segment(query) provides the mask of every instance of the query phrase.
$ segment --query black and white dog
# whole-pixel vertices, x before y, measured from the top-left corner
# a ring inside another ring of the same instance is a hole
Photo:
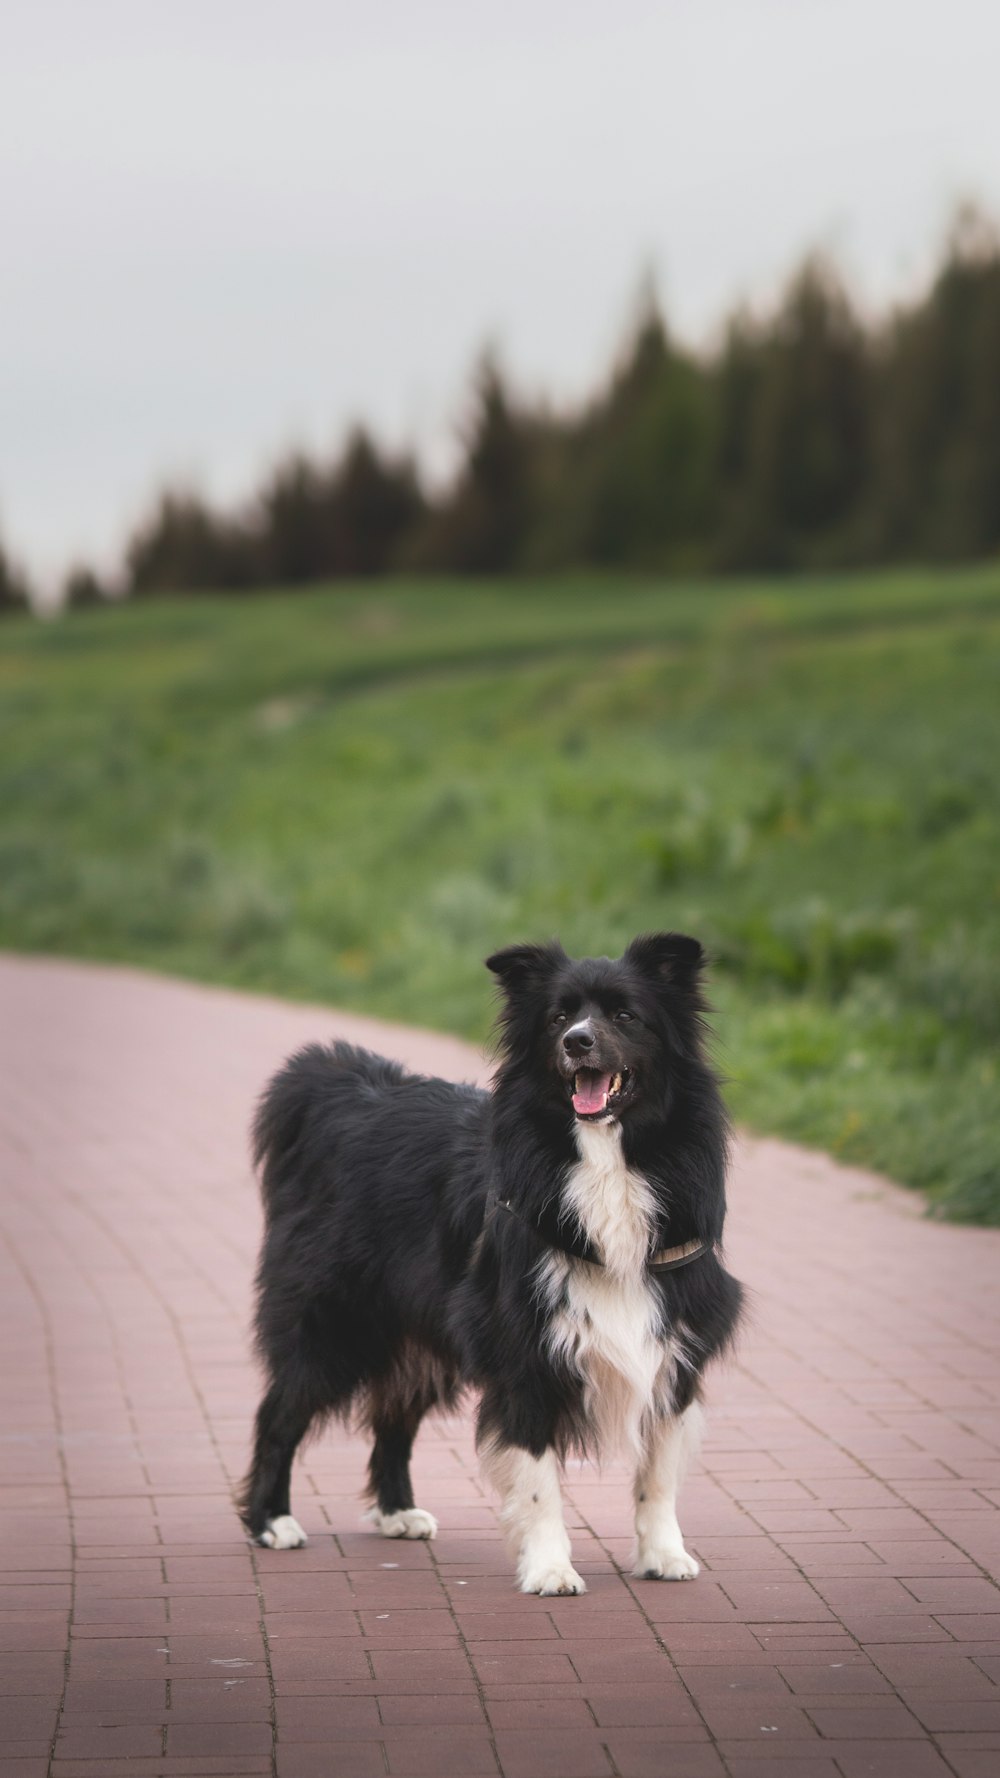
[[[743,1292],[721,1263],[728,1125],[703,1046],[700,944],[670,932],[635,939],[620,959],[570,960],[559,944],[512,946],[487,959],[503,988],[499,1067],[492,1092],[412,1075],[395,1063],[343,1043],[304,1048],[277,1074],[262,1099],[255,1126],[255,1155],[263,1170],[266,1232],[258,1274],[257,1337],[270,1382],[257,1416],[254,1456],[240,1506],[255,1540],[276,1549],[302,1545],[306,1536],[290,1513],[289,1484],[294,1451],[311,1426],[329,1414],[360,1418],[374,1437],[369,1470],[374,1523],[388,1537],[434,1537],[437,1521],[414,1503],[408,1463],[423,1414],[452,1406],[465,1385],[479,1390],[478,1443],[485,1473],[501,1493],[502,1520],[516,1552],[518,1584],[528,1594],[581,1593],[562,1514],[558,1467],[567,1454],[631,1453],[635,1463],[636,1573],[650,1577],[693,1579],[699,1565],[685,1550],[674,1507],[678,1483],[697,1423],[701,1370],[733,1339]]]

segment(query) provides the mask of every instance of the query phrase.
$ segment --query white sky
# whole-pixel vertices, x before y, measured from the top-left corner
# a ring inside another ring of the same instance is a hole
[[[809,245],[833,248],[869,308],[920,285],[932,263],[954,202],[970,195],[1000,213],[1000,3],[991,0],[473,0],[3,0],[0,57],[0,522],[7,545],[44,579],[78,553],[113,562],[125,529],[165,477],[191,476],[219,500],[243,495],[288,444],[328,448],[362,415],[386,441],[414,443],[431,466],[446,467],[470,367],[484,340],[497,341],[518,388],[566,401],[591,388],[620,338],[643,268],[654,267],[675,329],[703,341],[737,297],[766,301]]]

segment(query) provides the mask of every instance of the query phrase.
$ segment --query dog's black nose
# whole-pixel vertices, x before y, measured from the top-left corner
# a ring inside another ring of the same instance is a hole
[[[569,1056],[576,1057],[584,1055],[594,1047],[596,1039],[590,1025],[582,1022],[565,1033],[563,1040],[564,1047]]]

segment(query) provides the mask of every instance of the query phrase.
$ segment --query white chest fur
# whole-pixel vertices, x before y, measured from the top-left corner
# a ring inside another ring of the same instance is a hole
[[[579,1124],[575,1130],[580,1159],[567,1178],[562,1196],[575,1212],[604,1263],[602,1267],[550,1253],[542,1264],[541,1285],[551,1313],[547,1335],[550,1351],[578,1372],[584,1383],[585,1409],[597,1448],[605,1456],[620,1450],[641,1454],[646,1426],[655,1405],[669,1405],[675,1360],[668,1329],[663,1326],[661,1294],[645,1272],[654,1227],[655,1203],[648,1181],[625,1165],[618,1124]]]

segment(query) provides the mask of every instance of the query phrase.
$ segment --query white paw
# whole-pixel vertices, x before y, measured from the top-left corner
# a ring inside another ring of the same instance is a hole
[[[578,1595],[586,1592],[586,1585],[582,1577],[568,1564],[553,1566],[540,1565],[525,1572],[518,1580],[522,1593],[544,1595]]]
[[[384,1514],[376,1507],[369,1516],[383,1536],[391,1538],[432,1539],[437,1535],[438,1526],[435,1517],[427,1511],[415,1507],[410,1509],[403,1509],[391,1514]]]
[[[304,1546],[308,1542],[306,1534],[292,1515],[281,1515],[268,1521],[267,1527],[258,1537],[257,1542],[266,1547],[277,1549],[290,1549]]]
[[[693,1580],[700,1571],[700,1564],[681,1546],[670,1546],[660,1549],[653,1547],[640,1550],[633,1572],[640,1577],[650,1579],[654,1578],[668,1580]]]

